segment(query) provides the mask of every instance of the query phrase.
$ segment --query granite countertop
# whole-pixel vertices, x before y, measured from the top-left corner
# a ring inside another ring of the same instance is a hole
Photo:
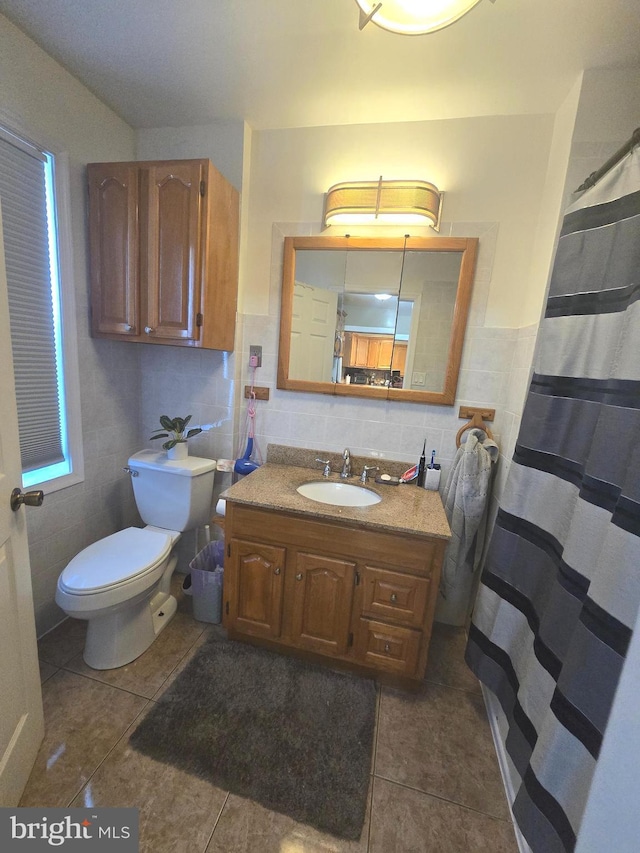
[[[382,500],[377,504],[367,507],[342,507],[317,502],[302,496],[296,490],[299,485],[313,481],[325,481],[317,467],[303,467],[293,464],[281,464],[268,462],[224,491],[220,497],[228,501],[273,510],[281,510],[314,518],[379,530],[445,539],[449,539],[451,534],[439,493],[435,491],[428,491],[413,484],[389,486],[368,482],[367,487],[381,496]],[[337,473],[332,473],[328,481],[361,485],[358,475],[343,481]],[[356,468],[357,475],[361,468]]]

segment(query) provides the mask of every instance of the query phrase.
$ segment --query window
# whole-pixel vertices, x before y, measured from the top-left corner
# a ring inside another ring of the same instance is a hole
[[[66,183],[59,174],[66,171],[63,159],[0,127],[0,203],[4,241],[21,456],[24,488],[39,486],[51,491],[82,480],[82,459],[73,291],[73,281],[70,274],[70,254],[66,246],[69,234]]]

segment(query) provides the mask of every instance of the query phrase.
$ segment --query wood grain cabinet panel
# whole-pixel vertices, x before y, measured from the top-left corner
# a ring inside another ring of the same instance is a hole
[[[97,164],[89,168],[88,175],[90,207],[90,244],[92,295],[92,332],[95,336],[110,335],[133,337],[140,335],[139,318],[139,250],[137,237],[138,231],[138,169],[134,164]]]
[[[365,664],[375,668],[394,673],[411,676],[415,676],[423,633],[419,631],[365,619],[361,619],[358,628],[355,650],[357,658]]]
[[[225,581],[230,585],[233,595],[227,590],[230,602],[230,625],[233,629],[255,637],[277,638],[281,635],[285,549],[271,546],[238,540],[233,540],[230,544],[230,563],[226,571]]]
[[[345,654],[348,648],[355,569],[355,563],[343,560],[306,553],[298,553],[296,557],[291,608],[292,627],[291,639],[297,646],[333,656]]]
[[[367,566],[363,570],[363,613],[368,616],[388,619],[400,624],[419,627],[423,624],[429,593],[429,579]]]
[[[125,163],[88,164],[92,305],[92,334],[97,337],[233,351],[237,301],[239,204],[238,193],[207,159]]]
[[[445,540],[367,529],[294,514],[237,504],[227,499],[225,529],[231,548],[224,581],[224,623],[232,639],[256,642],[279,651],[297,654],[318,662],[328,661],[399,686],[416,688],[424,676]]]

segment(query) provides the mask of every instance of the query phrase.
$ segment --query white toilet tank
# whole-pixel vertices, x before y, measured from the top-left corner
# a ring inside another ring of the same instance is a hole
[[[181,460],[169,460],[165,452],[143,450],[131,456],[127,463],[133,472],[132,481],[135,499],[142,519],[146,524],[165,529],[182,532],[209,523],[210,519],[216,460],[190,456]]]

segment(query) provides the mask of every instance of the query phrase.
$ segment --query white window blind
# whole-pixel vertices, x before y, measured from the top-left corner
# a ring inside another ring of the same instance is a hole
[[[1,203],[19,429],[23,473],[64,461],[61,369],[56,339],[55,321],[59,306],[53,294],[57,294],[57,287],[52,289],[52,276],[57,276],[57,256],[51,156],[22,140],[0,130],[0,199]]]

